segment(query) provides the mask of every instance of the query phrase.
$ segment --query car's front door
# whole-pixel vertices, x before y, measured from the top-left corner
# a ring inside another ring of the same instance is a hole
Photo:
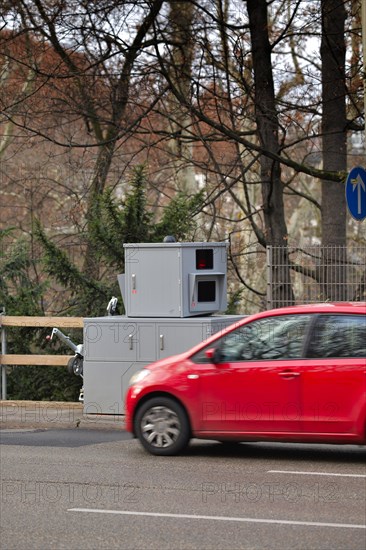
[[[280,315],[256,320],[237,329],[217,341],[215,355],[215,363],[206,363],[201,365],[200,379],[201,395],[200,431],[213,432],[247,434],[301,432],[301,376],[303,345],[310,321],[310,315]]]

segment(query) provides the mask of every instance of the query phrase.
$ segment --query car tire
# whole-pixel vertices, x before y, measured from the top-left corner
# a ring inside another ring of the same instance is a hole
[[[186,412],[178,402],[171,398],[170,397],[154,397],[143,403],[137,411],[134,422],[134,429],[136,435],[145,449],[152,454],[162,456],[169,456],[178,454],[186,448],[190,439],[190,427]]]

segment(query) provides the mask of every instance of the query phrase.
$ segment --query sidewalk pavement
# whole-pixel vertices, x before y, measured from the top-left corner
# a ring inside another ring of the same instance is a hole
[[[29,401],[0,400],[0,430],[9,429],[55,429],[66,428],[120,430],[124,430],[124,417],[120,415],[84,414],[82,403],[64,402]]]

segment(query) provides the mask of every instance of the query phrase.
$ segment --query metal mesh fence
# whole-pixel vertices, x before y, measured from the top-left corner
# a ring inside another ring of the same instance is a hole
[[[334,246],[308,246],[304,247],[286,246],[268,246],[267,251],[267,309],[288,305],[329,301],[366,301],[366,246],[350,246],[346,247]]]

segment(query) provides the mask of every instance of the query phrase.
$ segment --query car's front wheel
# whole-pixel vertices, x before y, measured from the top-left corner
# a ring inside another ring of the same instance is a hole
[[[187,446],[190,438],[190,427],[186,412],[180,404],[173,399],[166,397],[154,397],[143,403],[137,411],[135,418],[134,425],[135,433],[146,450],[155,455],[165,456],[178,454]]]

